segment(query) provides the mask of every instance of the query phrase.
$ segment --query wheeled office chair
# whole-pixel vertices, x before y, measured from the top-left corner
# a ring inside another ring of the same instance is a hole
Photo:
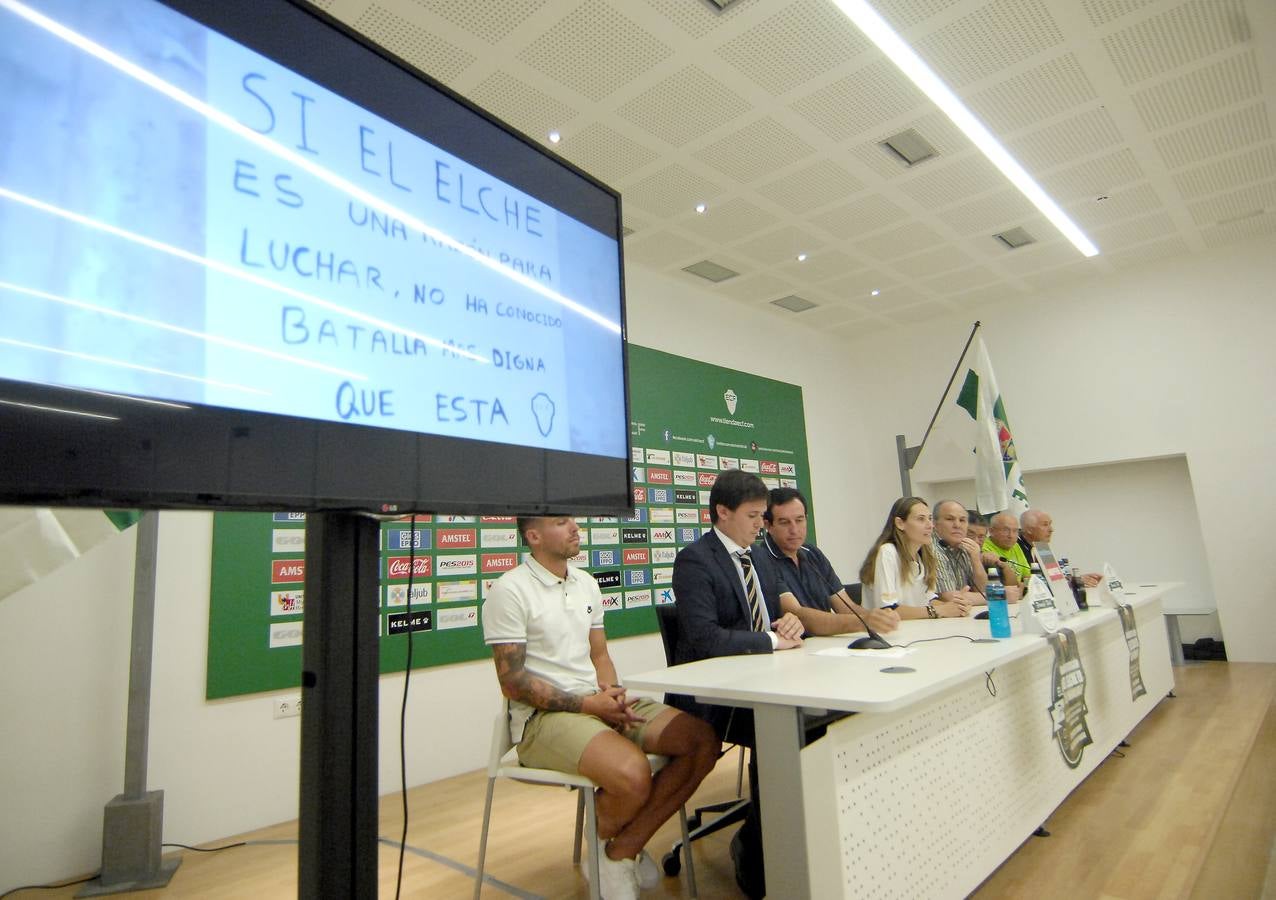
[[[751,802],[742,793],[745,746],[738,745],[740,753],[737,780],[737,798],[697,808],[687,819],[690,833],[684,832],[683,840],[674,844],[669,853],[660,859],[665,875],[676,875],[681,867],[682,850],[692,842],[744,820]],[[680,630],[675,606],[671,604],[655,606],[667,665],[675,665],[675,651]],[[704,816],[713,814],[718,816],[711,821],[705,821]],[[688,847],[688,861],[690,865],[690,852]]]

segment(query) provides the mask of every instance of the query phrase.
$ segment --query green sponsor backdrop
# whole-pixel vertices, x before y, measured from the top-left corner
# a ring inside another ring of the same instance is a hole
[[[657,631],[653,605],[675,602],[670,583],[674,553],[708,528],[707,495],[718,470],[737,467],[758,473],[770,486],[791,485],[811,494],[801,387],[629,344],[634,514],[628,518],[602,517],[579,518],[582,556],[576,561],[600,580],[609,639]],[[291,689],[300,686],[305,517],[297,514],[215,513],[213,535],[207,694],[208,699],[265,691]],[[412,603],[414,668],[487,658],[480,625],[481,599],[488,584],[523,558],[512,517],[419,516],[414,531],[407,520],[382,523],[381,643],[380,672],[402,671],[406,661],[407,631],[405,593],[411,544],[416,543]]]

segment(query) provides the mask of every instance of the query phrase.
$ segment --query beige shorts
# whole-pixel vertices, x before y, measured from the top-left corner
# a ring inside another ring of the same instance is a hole
[[[577,774],[579,760],[589,742],[600,732],[614,730],[607,723],[593,716],[570,712],[549,712],[537,710],[525,724],[523,738],[517,746],[518,758],[523,765]],[[639,698],[632,710],[647,721],[626,728],[621,734],[641,748],[646,731],[654,719],[670,707],[649,698]]]

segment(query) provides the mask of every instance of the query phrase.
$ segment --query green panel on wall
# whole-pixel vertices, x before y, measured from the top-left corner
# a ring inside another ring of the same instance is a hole
[[[629,344],[634,513],[630,518],[581,517],[582,565],[598,578],[603,591],[609,639],[657,631],[654,604],[674,601],[669,583],[674,553],[708,527],[707,495],[717,471],[735,466],[754,471],[773,486],[791,484],[811,493],[801,387]],[[297,687],[300,683],[304,564],[304,515],[282,513],[215,513],[214,521],[207,689],[208,699]],[[414,533],[406,520],[381,524],[382,582],[380,589],[381,673],[401,671],[406,663],[405,597],[408,557],[414,554],[418,571],[413,580],[413,667],[418,668],[486,658],[479,619],[485,586],[521,559],[512,517],[420,516]]]

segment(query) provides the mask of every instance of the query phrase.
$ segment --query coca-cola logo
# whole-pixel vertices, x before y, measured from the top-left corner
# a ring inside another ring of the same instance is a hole
[[[413,559],[406,556],[390,557],[387,562],[387,579],[408,578],[410,559],[412,566],[411,577],[430,577],[432,569],[430,556],[418,556]]]

